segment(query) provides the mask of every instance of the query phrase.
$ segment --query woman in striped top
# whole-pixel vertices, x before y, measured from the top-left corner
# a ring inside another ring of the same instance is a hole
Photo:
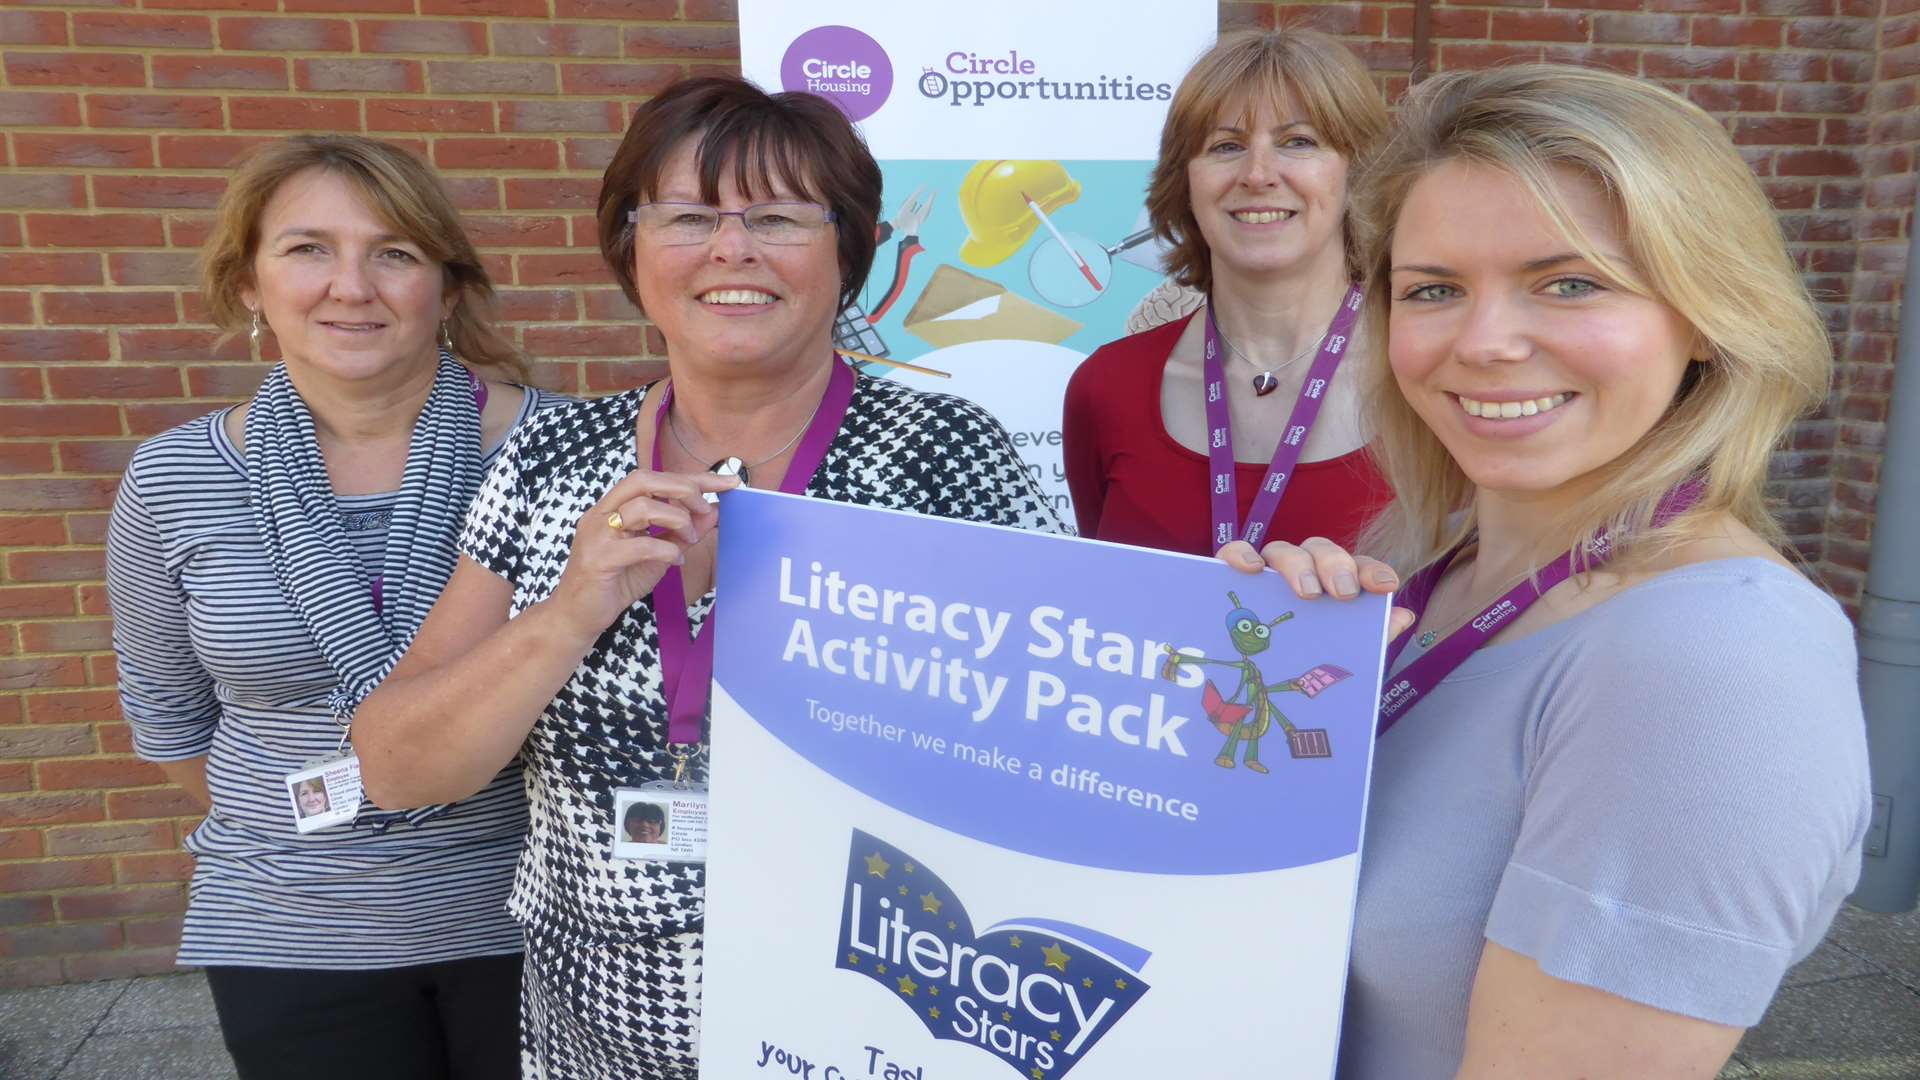
[[[202,259],[203,290],[215,319],[230,328],[272,329],[283,356],[251,402],[186,423],[140,446],[117,496],[107,546],[122,703],[138,750],[210,809],[185,844],[197,859],[179,962],[206,967],[226,1041],[244,1077],[506,1077],[514,1074],[522,936],[503,906],[527,824],[518,761],[509,762],[467,799],[394,815],[360,804],[357,786],[299,784],[293,775],[347,745],[345,719],[400,655],[452,572],[459,525],[492,455],[519,422],[553,399],[513,384],[526,366],[485,317],[493,288],[435,175],[402,151],[362,137],[305,135],[267,146],[233,177]]]

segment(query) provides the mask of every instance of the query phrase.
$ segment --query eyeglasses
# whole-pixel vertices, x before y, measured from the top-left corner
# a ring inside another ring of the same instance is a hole
[[[715,235],[723,217],[738,217],[749,234],[761,242],[774,245],[803,245],[811,242],[819,231],[838,220],[835,212],[821,205],[805,202],[772,202],[753,205],[739,211],[722,211],[704,204],[680,202],[653,202],[641,204],[628,212],[628,221],[655,243],[670,246],[692,245],[707,242]]]

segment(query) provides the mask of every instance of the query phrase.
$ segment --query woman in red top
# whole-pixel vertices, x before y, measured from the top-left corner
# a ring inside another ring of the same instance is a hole
[[[1346,203],[1348,165],[1384,132],[1388,116],[1362,63],[1334,39],[1309,31],[1279,31],[1225,38],[1197,62],[1174,94],[1147,203],[1155,231],[1172,245],[1167,264],[1175,280],[1208,295],[1208,304],[1186,318],[1107,344],[1082,363],[1068,386],[1064,419],[1065,463],[1081,536],[1211,556],[1230,540],[1302,542],[1318,535],[1347,547],[1392,495],[1364,448],[1357,379],[1333,372],[1352,342],[1341,317],[1357,306]],[[1269,493],[1261,520],[1249,520],[1259,494],[1277,488],[1278,507]],[[1216,362],[1211,378],[1205,358],[1211,315]]]

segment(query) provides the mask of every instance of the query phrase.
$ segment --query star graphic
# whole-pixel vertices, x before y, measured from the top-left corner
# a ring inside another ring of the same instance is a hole
[[[911,862],[905,863],[903,868],[906,873],[911,874],[915,872],[915,865]]]
[[[876,964],[876,972],[880,974],[885,974],[887,970],[886,963],[882,962]]]
[[[1064,973],[1071,957],[1061,949],[1057,942],[1043,947],[1045,962],[1043,966],[1055,968]]]
[[[921,896],[922,910],[927,913],[938,914],[943,902],[938,899],[936,895],[930,892]]]
[[[865,858],[869,875],[874,877],[885,878],[891,867],[879,853],[874,853]]]
[[[1059,1031],[1057,1029],[1050,1031],[1049,1036],[1050,1040],[1056,1042],[1061,1041],[1063,1037]]]
[[[1012,1018],[1010,1011],[1003,1010],[1001,1015],[1004,1022],[1011,1022]]]
[[[929,1007],[928,1016],[932,1019],[937,1020],[940,1016],[940,1010],[937,1006]]]
[[[1115,983],[1116,989],[1123,990],[1127,989],[1127,981],[1123,978],[1116,978]]]
[[[909,975],[902,975],[897,980],[897,985],[900,993],[905,996],[914,996],[915,992],[918,988],[918,984],[913,981]]]
[[[1092,978],[1083,978],[1083,987],[1091,990],[1094,984]]]
[[[859,959],[857,954],[850,952],[847,956],[848,963],[857,966]]]
[[[938,996],[940,993],[940,988],[936,983],[935,985],[931,985],[927,987],[928,993],[932,996]]]
[[[1022,947],[1022,939],[1018,934],[1010,936],[1010,944],[1012,948],[1018,949]]]
[[[953,920],[949,920],[947,924],[949,930],[957,930],[957,922]]]
[[[1033,1080],[1044,1080],[1045,1074],[1039,1067],[1035,1067],[1030,1070],[1030,1074]]]
[[[905,885],[901,885],[898,890],[900,896],[907,896],[909,893],[909,888]]]

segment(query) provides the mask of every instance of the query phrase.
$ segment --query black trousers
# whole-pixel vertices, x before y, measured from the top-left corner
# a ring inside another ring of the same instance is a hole
[[[243,1080],[516,1080],[519,1075],[519,1000],[523,958],[518,954],[385,969],[340,971],[224,966],[205,969],[225,1041]]]

